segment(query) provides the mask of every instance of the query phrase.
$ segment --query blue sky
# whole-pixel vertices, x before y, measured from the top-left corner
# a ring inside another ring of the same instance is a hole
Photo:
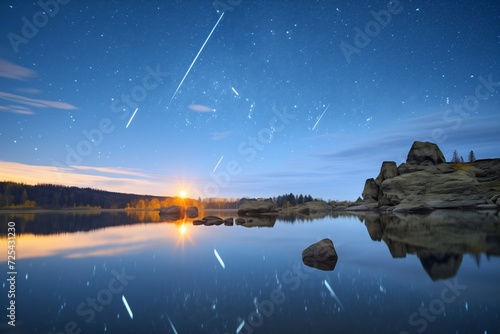
[[[433,2],[429,1],[364,1],[347,3],[339,1],[277,2],[240,0],[223,7],[207,1],[67,1],[35,2],[4,1],[1,5],[0,42],[0,179],[37,183],[56,183],[143,194],[176,195],[184,188],[191,197],[266,197],[292,192],[330,199],[355,199],[361,194],[365,179],[377,176],[382,160],[403,162],[414,140],[436,141],[449,161],[454,150],[465,157],[473,149],[478,159],[499,157],[500,92],[500,4],[496,1]]]

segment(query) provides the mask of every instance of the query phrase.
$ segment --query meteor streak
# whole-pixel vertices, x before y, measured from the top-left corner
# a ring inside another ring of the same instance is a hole
[[[312,129],[313,132],[315,128],[325,113],[328,109],[330,105],[330,103],[325,109],[316,122]]]
[[[223,154],[214,168],[213,170],[213,174],[214,173],[218,167],[221,162],[223,158]]]
[[[126,128],[128,128],[131,122],[135,116],[137,111],[138,111],[138,108],[136,108],[133,114],[128,122],[126,126]]]
[[[200,54],[216,28],[224,15],[225,12],[223,12],[214,26],[211,31],[207,38],[198,52],[188,69],[177,88],[174,93],[169,103],[169,104],[172,102],[183,83],[185,79],[189,73]]]
[[[169,316],[167,315],[168,320],[171,326],[171,327],[175,334],[179,334],[178,333],[176,330],[176,329],[173,324]]]

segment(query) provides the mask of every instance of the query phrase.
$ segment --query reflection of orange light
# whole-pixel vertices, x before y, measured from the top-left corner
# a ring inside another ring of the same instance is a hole
[[[186,238],[189,243],[194,244],[191,238],[188,229],[189,231],[189,228],[185,221],[185,217],[181,225],[177,225],[179,226],[179,234],[177,240],[177,246],[181,245],[180,246],[183,252],[184,252],[184,249]]]

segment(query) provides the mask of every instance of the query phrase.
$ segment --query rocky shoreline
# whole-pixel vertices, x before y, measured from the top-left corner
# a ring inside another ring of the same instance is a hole
[[[446,209],[500,210],[500,159],[487,159],[466,163],[447,163],[443,154],[435,143],[415,141],[408,154],[406,162],[397,167],[394,161],[383,161],[379,175],[375,178],[367,179],[362,194],[363,199],[357,201],[356,205],[348,207],[348,211],[369,211],[374,210],[400,212],[419,212]]]

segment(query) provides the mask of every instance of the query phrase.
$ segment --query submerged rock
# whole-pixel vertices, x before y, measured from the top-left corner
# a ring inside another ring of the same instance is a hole
[[[338,258],[337,254],[334,247],[333,242],[327,238],[311,245],[305,249],[302,253],[302,260],[305,265],[321,270],[328,271],[333,271],[336,265]]]

